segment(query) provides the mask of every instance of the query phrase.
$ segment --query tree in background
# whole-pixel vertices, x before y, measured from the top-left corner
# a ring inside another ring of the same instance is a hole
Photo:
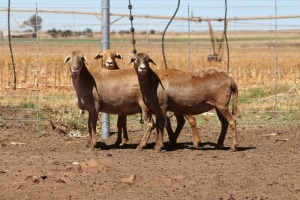
[[[66,30],[61,33],[62,37],[67,37],[65,38],[70,37],[71,37],[73,32],[70,30]]]
[[[88,37],[92,37],[93,36],[93,32],[92,29],[88,28],[86,28],[84,32],[84,34]]]
[[[23,22],[23,25],[26,25],[32,27],[34,29],[34,33],[38,33],[36,32],[42,28],[42,26],[41,25],[43,20],[42,19],[41,17],[36,15],[37,14],[35,14],[31,16],[28,20]]]
[[[57,30],[54,28],[52,29],[47,31],[47,35],[48,34],[53,38],[63,37],[67,38],[72,36],[73,32],[70,30],[61,31],[63,30]]]
[[[52,30],[48,30],[47,32],[50,36],[51,35],[52,38],[57,38],[58,36],[58,32],[54,27]]]

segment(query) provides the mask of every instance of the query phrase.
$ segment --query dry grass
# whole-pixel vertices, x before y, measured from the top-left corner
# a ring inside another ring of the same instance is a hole
[[[0,55],[0,80],[1,84],[0,93],[0,106],[18,106],[23,102],[38,102],[42,108],[59,109],[63,107],[68,110],[76,108],[74,91],[70,79],[70,75],[67,67],[62,65],[65,55],[71,50],[80,50],[86,55],[90,67],[98,67],[99,63],[93,59],[99,50],[100,43],[98,39],[91,40],[40,40],[37,46],[36,41],[22,40],[14,40],[13,47],[14,57],[17,70],[17,90],[13,92],[13,74],[11,60],[7,41],[0,41],[1,48]],[[237,33],[230,33],[230,73],[238,84],[240,92],[240,108],[248,110],[274,110],[274,98],[263,99],[274,94],[275,72],[275,50],[272,40],[266,38],[274,37],[269,33],[254,33],[241,32]],[[207,56],[212,53],[212,46],[209,40],[209,35],[194,34],[191,38],[190,49],[190,62],[188,57],[189,47],[186,34],[175,33],[167,38],[165,45],[165,53],[167,60],[168,68],[175,68],[183,70],[193,70],[214,67],[227,71],[227,58],[226,49],[224,53],[224,62],[207,62]],[[299,82],[300,76],[300,58],[298,53],[300,49],[299,39],[292,33],[280,33],[278,47],[278,87],[283,94]],[[160,35],[136,35],[138,52],[146,52],[153,58],[159,68],[164,68],[161,46]],[[116,50],[123,55],[124,59],[119,61],[121,68],[130,68],[128,62],[132,55],[131,50],[130,35],[121,36],[111,35],[111,48]],[[286,111],[294,110],[299,111],[299,85],[287,95],[279,97],[279,109]],[[256,94],[254,88],[259,88],[264,94]],[[255,94],[247,97],[247,92],[251,91]]]

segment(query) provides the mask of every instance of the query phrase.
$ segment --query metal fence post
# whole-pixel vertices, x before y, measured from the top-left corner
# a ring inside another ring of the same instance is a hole
[[[110,48],[110,5],[109,0],[102,0],[101,5],[101,13],[102,25],[101,30],[102,34],[102,42],[101,46],[102,50],[105,50]],[[107,139],[109,137],[110,129],[110,115],[106,113],[102,113],[101,119],[102,125],[102,137],[103,139]]]

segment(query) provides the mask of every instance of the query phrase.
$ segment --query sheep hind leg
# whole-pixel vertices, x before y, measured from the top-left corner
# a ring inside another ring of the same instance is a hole
[[[124,117],[123,130],[122,145],[125,145],[128,141],[129,139],[127,129],[127,116],[125,115]]]
[[[128,140],[127,127],[126,125],[127,121],[127,116],[125,115],[118,115],[117,127],[118,129],[117,138],[115,142],[115,145],[118,146],[120,145],[121,146],[126,144]],[[123,131],[123,135],[122,133]]]
[[[145,121],[147,122],[146,129],[146,131],[141,141],[137,147],[138,150],[141,150],[145,148],[150,137],[151,133],[154,128],[153,116],[152,118],[151,114],[147,113],[143,113]]]
[[[154,147],[154,150],[157,150],[155,151],[160,152],[164,145],[163,144],[163,135],[164,127],[164,123],[160,123],[158,120],[157,124],[157,128],[156,126],[157,132],[157,134],[156,143]]]
[[[165,108],[161,108],[161,112],[160,110],[156,115],[156,124],[157,134],[156,143],[154,147],[154,151],[155,149],[159,153],[164,146],[163,143],[163,135],[164,129],[166,122],[166,110]]]
[[[221,113],[217,108],[216,111],[219,119],[221,122],[221,133],[220,133],[218,141],[215,147],[217,149],[222,149],[224,146],[224,142],[228,128],[228,123],[224,116]]]
[[[169,140],[169,145],[171,146],[175,146],[177,142],[176,141],[177,137],[176,139],[175,134],[173,131],[171,124],[170,117],[167,117],[166,121],[167,119],[166,129],[168,134]],[[178,125],[177,126],[178,128]]]
[[[179,114],[175,113],[174,115],[175,115],[177,121],[177,125],[176,129],[174,133],[174,137],[175,143],[176,143],[180,133],[183,128],[184,124],[185,124],[185,120],[183,115],[181,114]]]
[[[96,113],[97,112],[89,112],[88,124],[89,136],[86,146],[91,149],[94,150],[94,147],[95,149],[97,143],[96,140],[96,128],[98,116]]]
[[[218,108],[220,109],[216,109],[217,113],[218,116],[222,124],[221,134],[220,134],[216,148],[221,148],[224,146],[224,142],[226,135],[228,127],[229,125],[231,128],[232,144],[231,149],[232,151],[236,151],[236,148],[238,144],[237,133],[236,126],[236,122],[234,118],[229,111],[228,108]]]
[[[91,147],[92,135],[92,126],[90,118],[88,120],[88,129],[89,135],[87,140],[86,147],[89,148]]]
[[[197,125],[195,116],[193,115],[184,115],[185,117],[188,121],[192,130],[193,138],[194,138],[193,145],[195,147],[199,147],[201,142],[201,139],[199,133],[197,129]]]

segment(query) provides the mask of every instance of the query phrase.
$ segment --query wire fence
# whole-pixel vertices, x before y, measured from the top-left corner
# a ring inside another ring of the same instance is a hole
[[[8,5],[3,2],[0,3],[0,80],[1,84],[0,93],[0,129],[5,127],[8,122],[28,123],[33,122],[37,124],[36,132],[39,134],[44,131],[39,129],[39,125],[51,121],[66,125],[70,130],[79,129],[86,132],[86,117],[79,116],[76,101],[76,96],[72,86],[68,69],[63,64],[64,57],[72,50],[81,50],[87,57],[90,67],[98,67],[100,63],[93,59],[101,48],[101,21],[100,17],[101,5],[98,1],[88,1],[83,4],[78,1],[70,3],[26,3],[11,3],[10,21],[12,44],[12,50],[16,67],[16,90],[14,90],[14,74],[8,40]],[[283,132],[289,126],[299,126],[300,116],[300,21],[296,11],[300,9],[300,3],[293,1],[253,1],[247,4],[236,1],[229,2],[227,35],[230,54],[229,72],[239,85],[239,116],[238,121],[240,129],[254,128],[260,126],[266,126],[274,128],[275,132]],[[224,27],[223,21],[218,19],[224,19],[224,1],[216,0],[208,3],[182,1],[177,14],[166,33],[164,41],[166,62],[169,68],[173,68],[190,71],[214,67],[227,71],[226,46],[222,40]],[[176,2],[170,1],[161,2],[155,0],[148,4],[137,1],[132,1],[133,25],[135,29],[136,48],[138,52],[146,52],[155,60],[157,68],[165,68],[161,46],[163,32],[177,6]],[[121,53],[124,59],[119,61],[120,68],[131,68],[128,63],[132,55],[132,49],[128,3],[123,1],[113,1],[111,5],[111,25],[110,30],[111,48]],[[200,127],[207,126],[219,129],[217,116],[212,112],[209,123],[201,122],[202,118],[198,116]],[[129,128],[139,126],[139,119],[136,115],[131,117],[128,123]],[[32,19],[38,20],[42,18],[41,29],[35,32]],[[116,117],[112,116],[111,123],[113,130],[116,126]],[[36,119],[29,118],[28,113],[36,113]],[[186,19],[195,19],[190,22]]]

